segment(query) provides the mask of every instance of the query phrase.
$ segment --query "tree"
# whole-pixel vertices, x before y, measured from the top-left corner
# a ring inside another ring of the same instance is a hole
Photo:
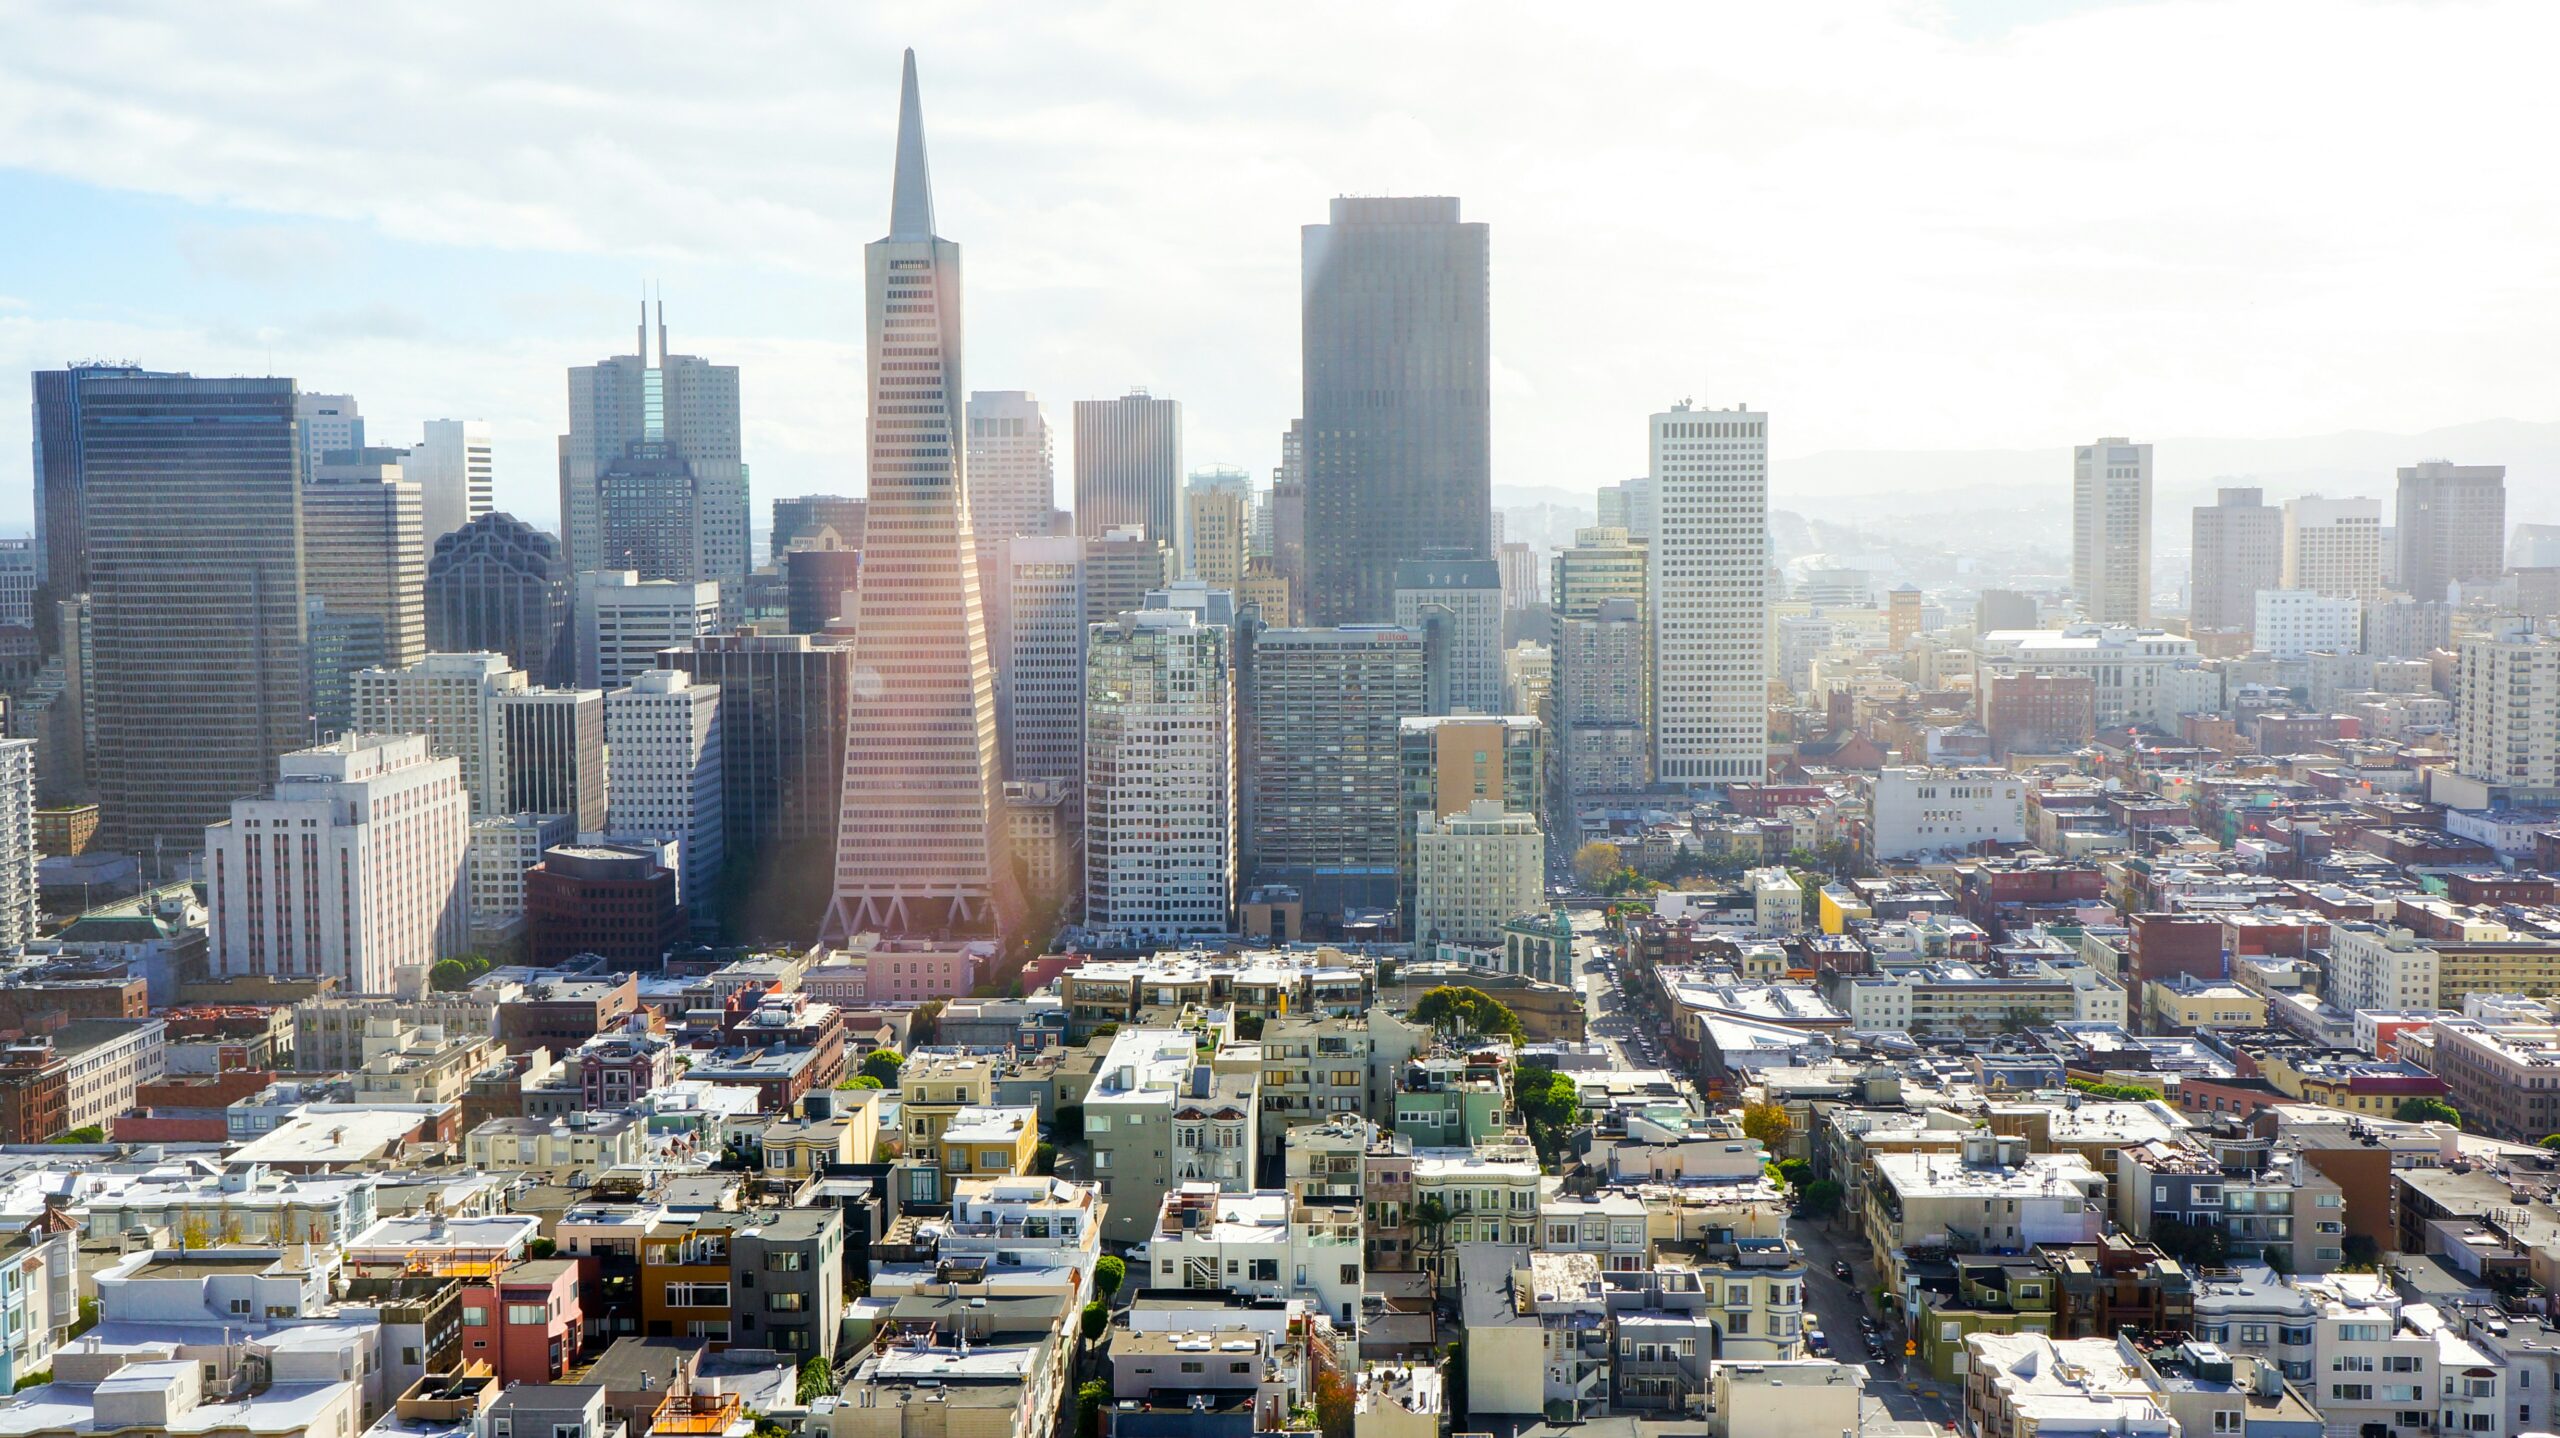
[[[880,1079],[869,1074],[858,1074],[841,1082],[836,1086],[840,1089],[851,1091],[882,1090],[886,1087]]]
[[[1449,1209],[1438,1195],[1433,1194],[1420,1199],[1408,1213],[1409,1222],[1421,1233],[1423,1246],[1432,1256],[1431,1271],[1437,1276],[1439,1267],[1437,1259],[1450,1219]]]
[[[537,1237],[527,1243],[527,1258],[538,1260],[551,1258],[557,1254],[557,1246],[555,1241],[549,1238]]]
[[[1802,1158],[1787,1158],[1779,1161],[1776,1165],[1781,1181],[1791,1188],[1802,1189],[1811,1180],[1811,1165],[1809,1160]]]
[[[106,1142],[106,1133],[100,1125],[91,1124],[70,1130],[52,1139],[51,1143],[67,1145],[96,1144]]]
[[[2451,1105],[2440,1098],[2421,1096],[2404,1099],[2397,1105],[2394,1115],[2397,1120],[2410,1123],[2439,1122],[2459,1127],[2462,1115]]]
[[[2069,1087],[2092,1097],[2109,1100],[2133,1102],[2147,1102],[2161,1100],[2163,1095],[2160,1089],[2139,1085],[2102,1083],[2090,1080],[2073,1078],[2065,1080]]]
[[[1035,1174],[1041,1176],[1051,1176],[1055,1174],[1058,1151],[1055,1143],[1043,1140],[1036,1145],[1032,1165]]]
[[[890,1088],[897,1086],[905,1058],[899,1051],[885,1046],[874,1050],[865,1056],[860,1067],[861,1074],[878,1080],[881,1087]]]
[[[1604,841],[1591,841],[1576,850],[1571,861],[1571,867],[1576,878],[1585,888],[1598,889],[1606,878],[1624,866],[1618,847]]]
[[[1441,986],[1427,991],[1416,1003],[1411,1015],[1412,1021],[1437,1030],[1509,1037],[1515,1042],[1525,1042],[1525,1029],[1515,1012],[1480,989],[1471,987]]]
[[[1351,1438],[1356,1401],[1355,1385],[1339,1367],[1328,1367],[1319,1374],[1315,1386],[1315,1408],[1318,1428],[1324,1438]]]
[[[1784,1147],[1792,1131],[1792,1123],[1783,1107],[1772,1103],[1759,1103],[1746,1106],[1742,1113],[1741,1126],[1746,1136],[1760,1141],[1765,1149],[1774,1154]]]
[[[210,1246],[212,1241],[212,1230],[202,1217],[192,1215],[183,1220],[180,1226],[180,1245],[182,1249],[202,1249]]]
[[[1844,1196],[1843,1186],[1836,1180],[1826,1178],[1813,1180],[1800,1189],[1800,1203],[1808,1215],[1814,1217],[1827,1217],[1838,1210]]]
[[[2539,1146],[2549,1149],[2560,1150],[2560,1134],[2545,1135],[2539,1142]]]
[[[1083,1382],[1076,1391],[1078,1432],[1081,1438],[1097,1438],[1100,1412],[1111,1399],[1111,1384],[1099,1379]]]
[[[815,1398],[834,1392],[834,1376],[831,1368],[824,1356],[812,1355],[799,1367],[797,1399],[805,1405]]]
[[[1567,1137],[1581,1120],[1580,1091],[1571,1078],[1540,1065],[1523,1065],[1514,1076],[1514,1104],[1528,1127],[1533,1143],[1543,1160],[1560,1160]]]
[[[920,1004],[912,1015],[909,1032],[910,1047],[923,1047],[937,1042],[939,1018],[946,1005],[942,999],[933,999]]]
[[[1117,1256],[1106,1255],[1097,1261],[1094,1277],[1096,1290],[1105,1301],[1114,1297],[1126,1280],[1126,1262]]]
[[[1108,1324],[1108,1309],[1101,1300],[1088,1301],[1082,1310],[1080,1327],[1084,1340],[1089,1343],[1099,1338]]]

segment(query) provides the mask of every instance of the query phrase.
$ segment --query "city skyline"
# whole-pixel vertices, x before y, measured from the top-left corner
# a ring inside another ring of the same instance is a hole
[[[2467,64],[2502,65],[2521,19],[2486,8],[2436,26],[2375,6],[2315,28],[2334,82],[2283,82],[2228,100],[2192,69],[2173,88],[2213,103],[2141,137],[2048,102],[2092,53],[2164,56],[2197,22],[2174,6],[2090,7],[2014,25],[2016,6],[1877,9],[1813,80],[1837,115],[1775,101],[1747,80],[1687,87],[1640,59],[1585,117],[1493,104],[1521,74],[1475,41],[1417,67],[1420,22],[1398,19],[1333,87],[1341,116],[1308,119],[1310,85],[1295,80],[1170,146],[1158,165],[1117,164],[1178,111],[1194,122],[1205,59],[1275,66],[1301,41],[1242,58],[1183,25],[1125,58],[1089,53],[1091,82],[1063,97],[960,20],[887,36],[859,18],[709,38],[708,96],[756,64],[774,70],[766,111],[807,121],[749,166],[705,162],[730,120],[623,112],[615,89],[543,90],[522,58],[456,89],[559,148],[598,147],[598,176],[459,171],[481,122],[424,135],[353,107],[342,81],[313,82],[285,109],[345,139],[343,151],[261,150],[266,123],[103,62],[171,39],[148,24],[43,47],[65,66],[16,87],[79,144],[22,119],[0,204],[50,221],[0,239],[0,355],[28,370],[97,354],[201,374],[288,373],[313,391],[355,393],[390,434],[447,415],[488,416],[497,434],[500,508],[556,530],[548,440],[562,424],[558,374],[622,334],[632,295],[656,280],[693,348],[740,366],[758,498],[860,489],[839,425],[859,373],[858,316],[833,284],[867,222],[848,197],[879,185],[885,64],[900,39],[946,56],[956,188],[943,205],[978,241],[977,374],[1062,407],[1143,384],[1186,405],[1186,456],[1267,471],[1296,400],[1294,231],[1339,194],[1455,194],[1494,229],[1494,484],[1589,490],[1642,471],[1641,415],[1679,398],[1760,404],[1791,416],[1771,480],[1785,505],[1791,459],[1848,448],[2060,448],[2100,432],[2157,437],[2164,490],[2189,481],[2171,445],[2178,435],[2292,436],[2547,416],[2526,362],[2552,317],[2495,287],[2553,218],[2527,195],[2453,236],[2387,217],[2316,228],[2298,216],[2334,212],[2346,154],[2429,150],[2440,188],[2485,175],[2445,127],[2488,133],[2496,116],[2365,118],[2346,112],[2358,76],[2460,49]],[[1748,223],[1700,228],[1641,168],[1662,151],[1716,133],[1737,136],[1722,162],[1751,201]],[[2030,194],[2073,159],[2140,200],[2100,225]],[[451,65],[435,34],[358,35],[351,26],[305,38],[361,76],[365,54],[414,51],[422,75]],[[2218,17],[2215,68],[2273,54],[2291,11],[2267,5]],[[1759,15],[1738,23],[1781,73],[1813,67],[1804,20]],[[1604,56],[1572,43],[1540,49],[1560,89],[1589,84]],[[1185,248],[1175,218],[1216,205],[1222,243]],[[1576,247],[1597,235],[1619,254],[1591,292]],[[1871,173],[1932,144],[1931,184]],[[1841,136],[1887,120],[1881,155],[1844,158]],[[1590,309],[1623,313],[1598,345],[1568,344]],[[201,136],[202,164],[170,167],[167,134]],[[1220,140],[1255,158],[1193,181]],[[1998,121],[2031,104],[2045,133],[2029,142]],[[1870,206],[1847,226],[1824,194],[1845,190]],[[3,413],[0,449],[23,453],[23,414]],[[2242,381],[2215,383],[2192,355],[2221,355]],[[2017,174],[2024,200],[1972,177]],[[2492,105],[2542,104],[2489,82]],[[606,107],[608,135],[569,101]],[[1863,76],[1874,101],[1831,94]],[[645,21],[597,42],[634,46]],[[385,182],[415,164],[424,186]]]

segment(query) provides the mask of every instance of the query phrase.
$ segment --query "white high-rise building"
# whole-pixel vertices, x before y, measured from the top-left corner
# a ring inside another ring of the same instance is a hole
[[[0,740],[0,952],[16,953],[35,938],[39,896],[35,829],[37,740],[31,739]]]
[[[616,836],[639,836],[678,843],[679,896],[699,928],[717,924],[716,896],[725,856],[719,686],[695,683],[684,670],[653,668],[634,677],[628,686],[606,693],[605,720],[610,772],[607,794],[608,830]]]
[[[474,946],[502,944],[520,935],[525,915],[525,872],[540,862],[549,849],[574,842],[577,827],[568,816],[521,813],[476,819],[471,825],[466,857],[469,913]]]
[[[2149,623],[2153,483],[2152,446],[2112,436],[2076,448],[2074,459],[2072,583],[2084,617],[2094,622],[2140,626]]]
[[[1498,799],[1472,800],[1467,811],[1436,817],[1426,810],[1416,813],[1416,880],[1414,934],[1416,941],[1481,945],[1501,942],[1503,924],[1522,915],[1538,912],[1543,901],[1544,837],[1535,814],[1506,810]]]
[[[430,654],[415,665],[361,671],[351,678],[353,722],[356,732],[425,735],[431,754],[455,759],[474,815],[500,814],[505,785],[502,751],[496,745],[498,703],[501,695],[527,690],[529,677],[495,653]]]
[[[424,514],[424,545],[431,555],[435,540],[494,510],[494,467],[490,425],[485,420],[427,420],[421,443],[410,451],[403,467],[406,477],[420,488]]]
[[[1685,403],[1650,418],[1652,475],[1658,505],[1656,538],[1647,558],[1647,615],[1652,627],[1653,777],[1659,782],[1719,786],[1765,778],[1767,747],[1767,416],[1747,409],[1694,410]]]
[[[457,761],[432,756],[421,735],[357,734],[279,758],[279,779],[268,796],[234,800],[231,818],[206,828],[211,970],[217,976],[333,977],[348,994],[391,994],[436,960],[460,951],[469,933],[464,869],[470,819]]]
[[[581,688],[617,688],[657,665],[658,652],[670,648],[690,648],[696,639],[715,632],[720,622],[720,587],[715,583],[640,579],[635,571],[611,570],[579,574],[574,618],[576,681]]]
[[[0,627],[33,628],[39,553],[33,540],[25,539],[0,540]]]
[[[1148,941],[1231,932],[1237,867],[1237,796],[1229,632],[1181,609],[1128,612],[1091,630],[1087,664],[1084,802],[1086,924]]]
[[[983,549],[998,540],[1049,533],[1054,506],[1054,448],[1052,434],[1036,396],[1025,391],[975,391],[969,395],[966,406],[969,501],[973,534]]]
[[[2530,620],[2507,616],[2489,634],[2460,641],[2455,696],[2456,772],[2482,785],[2550,794],[2560,790],[2560,641],[2535,633]]]
[[[2370,599],[2382,593],[2382,526],[2379,500],[2367,497],[2324,498],[2313,494],[2288,501],[2284,507],[2282,586],[2323,595]]]
[[[1087,602],[1084,590],[1085,540],[1074,536],[1043,536],[1016,540],[1010,548],[1010,572],[1006,585],[1011,613],[1010,694],[1004,773],[1014,781],[1058,780],[1072,787],[1081,784]]]
[[[2359,599],[2295,589],[2261,589],[2255,596],[2253,635],[2256,648],[2279,660],[2296,660],[2316,651],[2350,655],[2359,652],[2363,607]]]
[[[343,394],[318,394],[305,392],[294,395],[297,432],[297,477],[304,485],[313,482],[327,453],[364,448],[365,439],[364,425],[355,396]]]
[[[748,470],[741,450],[739,369],[669,352],[663,303],[653,325],[644,304],[634,352],[568,371],[570,426],[559,445],[562,540],[571,573],[647,565],[652,576],[723,583],[729,602],[738,603],[750,564]]]

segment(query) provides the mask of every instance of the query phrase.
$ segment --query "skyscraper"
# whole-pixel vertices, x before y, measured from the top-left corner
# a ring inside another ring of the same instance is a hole
[[[2459,643],[2455,695],[2456,748],[2455,773],[2491,791],[2497,801],[2541,804],[2560,794],[2560,642],[2536,632],[2531,619],[2501,615],[2488,633],[2463,638]],[[2475,796],[2461,807],[2490,807]]]
[[[869,472],[863,565],[855,604],[856,672],[849,727],[863,742],[846,745],[834,896],[822,928],[823,937],[999,932],[1017,917],[1019,899],[1001,850],[1003,817],[995,697],[970,513],[962,409],[961,251],[936,235],[913,51],[905,54],[889,234],[866,246]]]
[[[557,539],[499,511],[482,515],[436,539],[427,569],[425,607],[428,648],[435,653],[498,652],[512,665],[544,680],[565,679],[560,645],[571,607],[568,574]]]
[[[1655,537],[1657,521],[1656,485],[1651,477],[1635,477],[1610,486],[1604,486],[1598,491],[1597,522],[1600,527],[1624,528],[1632,539],[1648,543]]]
[[[431,754],[454,758],[474,815],[493,816],[509,813],[498,710],[502,696],[527,690],[527,676],[493,652],[438,652],[407,668],[367,670],[352,676],[353,723],[359,732],[425,735]]]
[[[1554,675],[1563,811],[1568,815],[1600,796],[1634,793],[1651,782],[1651,746],[1648,740],[1650,637],[1638,599],[1613,598],[1600,602],[1588,617],[1559,616]]]
[[[1153,398],[1145,389],[1135,389],[1117,400],[1078,400],[1073,408],[1075,461],[1074,518],[1078,534],[1096,538],[1126,525],[1144,525],[1147,537],[1181,551],[1179,497],[1183,479],[1181,409],[1178,401]]]
[[[716,584],[642,580],[629,570],[580,573],[575,599],[573,652],[575,683],[588,688],[614,688],[627,684],[637,675],[656,666],[659,650],[686,646],[717,628],[720,596]]]
[[[397,449],[338,450],[318,467],[302,493],[305,595],[325,600],[333,616],[378,620],[382,630],[383,663],[396,667],[415,663],[426,654],[424,547],[420,541],[422,508],[418,486],[406,480]]]
[[[629,686],[606,693],[604,711],[611,770],[607,790],[608,828],[616,836],[640,836],[678,843],[679,896],[698,930],[714,928],[718,920],[717,892],[724,860],[724,833],[720,689],[675,669],[653,668],[634,677]]]
[[[494,467],[490,425],[482,420],[437,419],[425,422],[421,443],[410,451],[403,465],[405,476],[419,486],[425,542],[431,549],[438,538],[494,511]]]
[[[496,695],[494,731],[498,752],[484,767],[501,778],[502,788],[494,814],[536,813],[569,815],[580,834],[602,832],[609,816],[608,761],[603,692],[592,688],[515,688]]]
[[[1299,885],[1310,913],[1339,916],[1346,906],[1394,907],[1399,844],[1401,778],[1399,727],[1404,718],[1426,713],[1428,684],[1425,639],[1421,632],[1387,625],[1265,630],[1253,640],[1251,692],[1247,703],[1252,729],[1246,784],[1252,881]]]
[[[863,499],[829,495],[811,495],[774,500],[772,506],[772,526],[769,536],[769,556],[779,556],[800,540],[818,538],[822,530],[831,530],[842,545],[858,549],[862,541],[867,507]]]
[[[1085,912],[1087,924],[1151,941],[1231,932],[1236,877],[1236,781],[1229,631],[1184,610],[1129,612],[1091,631],[1085,692],[1087,742],[1084,756]]]
[[[0,947],[16,952],[36,937],[39,898],[37,841],[35,829],[37,741],[30,739],[0,740]]]
[[[1653,771],[1658,781],[1688,785],[1759,782],[1767,768],[1767,416],[1747,409],[1693,410],[1684,404],[1650,418],[1650,450],[1658,508],[1656,537],[1648,552],[1646,616],[1652,627]]]
[[[1012,692],[1005,747],[1005,775],[1015,781],[1052,781],[1081,786],[1085,650],[1087,631],[1084,554],[1089,541],[1073,536],[1045,536],[1018,540],[1010,546],[1009,605],[1013,617],[1009,663]]]
[[[330,454],[365,448],[365,428],[355,396],[342,394],[327,395],[304,392],[296,396],[295,417],[298,428],[297,469],[299,478],[306,484],[313,481]]]
[[[470,816],[454,759],[432,756],[422,736],[365,734],[281,756],[277,781],[227,805],[227,818],[210,825],[200,839],[207,853],[210,969],[215,976],[333,977],[344,992],[373,995],[396,993],[437,960],[460,951],[469,934],[465,873]]]
[[[2505,515],[2505,465],[2458,465],[2443,461],[2428,461],[2398,470],[2396,534],[2399,559],[2399,587],[2421,601],[2443,600],[2451,583],[2493,580],[2503,571],[2506,540]]]
[[[1036,396],[1026,391],[980,391],[971,393],[967,403],[967,465],[972,528],[984,555],[999,540],[1049,533],[1055,505],[1054,446],[1051,432]]]
[[[1551,604],[1558,620],[1594,617],[1601,604],[1613,599],[1632,600],[1640,615],[1644,610],[1647,585],[1647,545],[1630,537],[1624,529],[1596,525],[1576,530],[1573,545],[1556,553],[1552,566]]]
[[[265,789],[277,758],[307,738],[301,485],[297,473],[294,384],[282,378],[213,379],[134,377],[82,381],[79,438],[94,655],[84,700],[94,714],[96,778],[108,842],[143,850],[162,840],[176,852],[194,851],[236,798]]]
[[[2191,632],[2244,629],[2251,625],[2256,591],[2278,587],[2282,581],[2288,513],[2263,504],[2261,490],[2254,487],[2226,487],[2219,489],[2216,504],[2193,509],[2189,614]]]
[[[2153,494],[2152,446],[2114,437],[2076,448],[2074,458],[2072,578],[2075,596],[2086,618],[2100,623],[2142,626],[2149,623],[2152,500]]]
[[[1317,624],[1382,621],[1392,615],[1395,562],[1437,552],[1489,558],[1491,539],[1489,387],[1489,229],[1482,223],[1462,223],[1456,197],[1340,198],[1331,201],[1329,222],[1302,228],[1302,374],[1307,563],[1306,610]]]
[[[2362,497],[2327,499],[2311,494],[2287,502],[2284,507],[2280,587],[2307,590],[2324,596],[2370,599],[2382,594],[2382,533],[2379,501]]]
[[[1241,585],[1250,557],[1250,526],[1252,503],[1249,477],[1241,470],[1209,470],[1193,474],[1183,491],[1185,552],[1184,573],[1216,587],[1233,589]]]
[[[560,441],[559,461],[564,545],[572,572],[640,566],[614,560],[615,548],[647,558],[648,577],[719,582],[726,604],[741,603],[748,564],[748,471],[742,457],[738,369],[691,356],[670,354],[662,303],[653,326],[644,306],[636,353],[569,370],[570,430]],[[683,572],[672,571],[678,550],[683,550]]]
[[[36,624],[51,643],[54,624],[48,605],[87,591],[87,554],[84,525],[85,507],[80,421],[86,384],[105,379],[182,379],[186,376],[119,365],[94,364],[32,374],[35,546],[38,587]]]
[[[663,651],[660,667],[688,670],[697,681],[719,687],[723,785],[724,851],[733,861],[769,854],[776,846],[817,842],[832,847],[837,834],[836,807],[843,783],[847,709],[853,676],[852,656],[844,646],[813,642],[809,636],[738,633],[702,636],[688,648]]]

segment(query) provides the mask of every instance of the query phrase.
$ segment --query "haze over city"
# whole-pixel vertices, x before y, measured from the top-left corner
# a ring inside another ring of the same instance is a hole
[[[0,364],[146,356],[205,372],[289,372],[401,421],[468,412],[494,424],[501,503],[530,519],[556,521],[549,448],[561,425],[559,371],[617,346],[644,283],[662,288],[678,344],[745,370],[743,428],[759,492],[859,491],[843,428],[860,415],[858,248],[876,226],[894,55],[910,42],[935,63],[944,214],[972,243],[974,375],[1059,398],[1147,387],[1185,402],[1190,457],[1266,471],[1296,401],[1296,235],[1337,194],[1452,193],[1493,230],[1494,483],[1577,494],[1642,470],[1642,429],[1624,416],[1683,397],[1771,409],[1775,503],[1795,503],[1793,460],[1832,451],[2043,450],[2098,432],[2267,439],[2559,417],[2543,382],[2560,316],[2545,276],[2560,230],[2549,188],[2517,181],[2555,106],[2535,67],[2560,18],[2540,5],[2000,3],[1613,10],[1606,25],[1552,9],[1431,4],[1214,13],[1178,6],[781,10],[699,24],[695,6],[247,8],[216,27],[165,6],[0,6]],[[1818,491],[1958,484],[1946,469],[1886,458],[1805,467]],[[2201,484],[2226,470],[2163,443],[2164,484]],[[24,452],[24,410],[0,406],[0,452]],[[2461,103],[2422,98],[2457,73]]]

